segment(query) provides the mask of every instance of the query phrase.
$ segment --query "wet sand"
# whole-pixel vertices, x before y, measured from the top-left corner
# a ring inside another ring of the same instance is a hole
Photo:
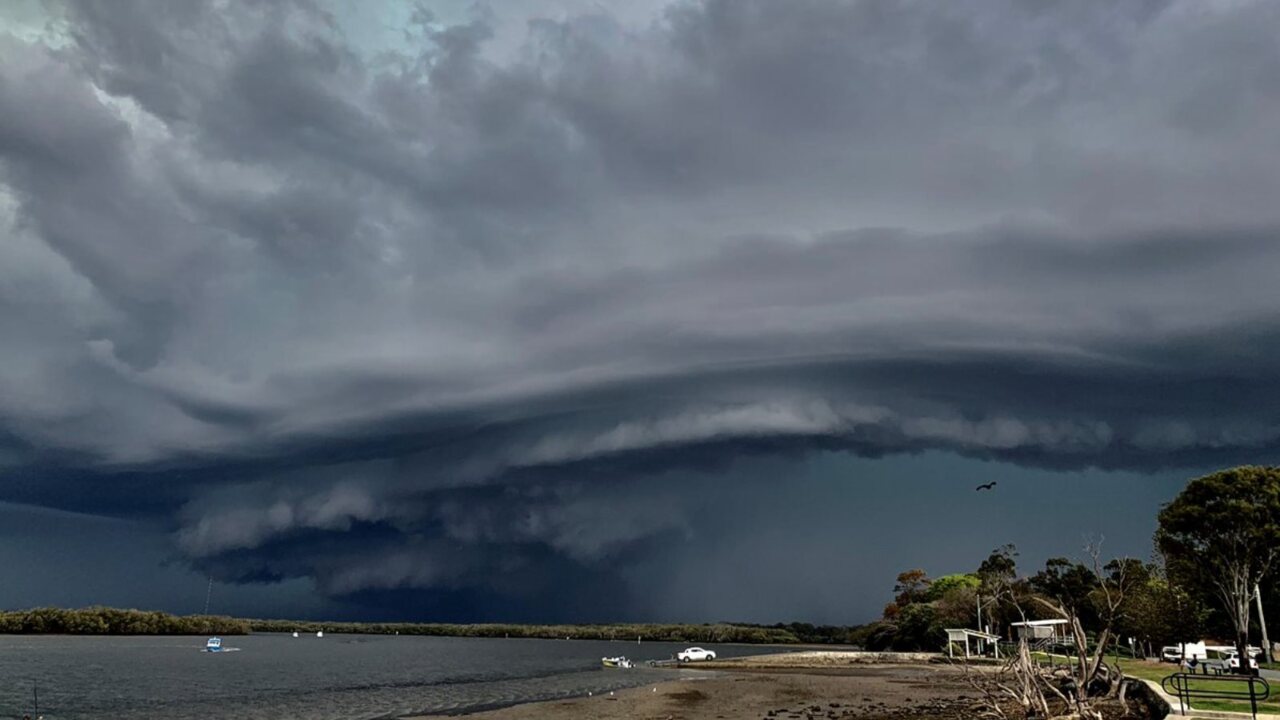
[[[971,719],[974,694],[957,669],[947,665],[863,665],[855,667],[761,667],[709,672],[683,670],[672,680],[606,695],[528,704],[474,714],[467,717],[485,720],[718,720],[724,718],[760,718],[766,720],[792,720],[852,718],[879,720]]]

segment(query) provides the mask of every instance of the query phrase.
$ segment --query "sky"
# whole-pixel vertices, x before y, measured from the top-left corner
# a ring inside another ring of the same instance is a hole
[[[879,615],[899,571],[919,566],[936,575],[973,569],[997,545],[1017,544],[1025,570],[1101,538],[1106,554],[1149,557],[1156,512],[1191,478],[1230,464],[1275,462],[1280,446],[1280,205],[1279,4],[1264,2],[649,1],[423,2],[21,2],[0,4],[0,607],[109,604],[240,615],[404,620],[865,622]]]

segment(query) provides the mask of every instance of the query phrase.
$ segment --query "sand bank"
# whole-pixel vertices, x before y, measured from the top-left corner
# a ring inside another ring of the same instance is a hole
[[[634,720],[716,720],[724,718],[759,718],[765,720],[787,720],[855,718],[878,720],[956,720],[973,717],[971,709],[975,695],[955,668],[943,665],[909,665],[806,668],[793,666],[776,672],[759,666],[749,671],[713,672],[679,671],[672,680],[601,696],[523,705],[467,716],[484,720]]]
[[[945,657],[938,653],[873,652],[854,650],[809,650],[794,652],[733,657],[698,663],[686,667],[701,669],[784,669],[789,668],[806,669],[844,667],[858,665],[872,665],[889,666],[945,662]]]

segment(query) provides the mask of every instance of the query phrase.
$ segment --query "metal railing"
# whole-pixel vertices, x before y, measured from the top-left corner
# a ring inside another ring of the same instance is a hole
[[[1252,714],[1256,720],[1258,702],[1268,700],[1271,688],[1265,679],[1248,675],[1199,675],[1188,673],[1175,673],[1162,679],[1161,686],[1165,692],[1178,697],[1181,714],[1186,715],[1192,700],[1212,700],[1249,701]]]

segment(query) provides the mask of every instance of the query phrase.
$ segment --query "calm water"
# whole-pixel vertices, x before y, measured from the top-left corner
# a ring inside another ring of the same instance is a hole
[[[670,658],[684,644],[589,641],[480,639],[347,635],[315,636],[256,635],[224,638],[224,646],[241,648],[240,652],[202,653],[205,637],[122,637],[0,636],[0,718],[19,717],[32,709],[32,680],[38,681],[40,712],[49,720],[124,718],[196,719],[243,717],[326,719],[385,718],[424,712],[452,712],[486,706],[581,695],[656,682],[682,671],[643,668],[627,671],[600,669],[599,658],[621,654],[639,660]],[[722,657],[769,652],[769,647],[706,645]]]

